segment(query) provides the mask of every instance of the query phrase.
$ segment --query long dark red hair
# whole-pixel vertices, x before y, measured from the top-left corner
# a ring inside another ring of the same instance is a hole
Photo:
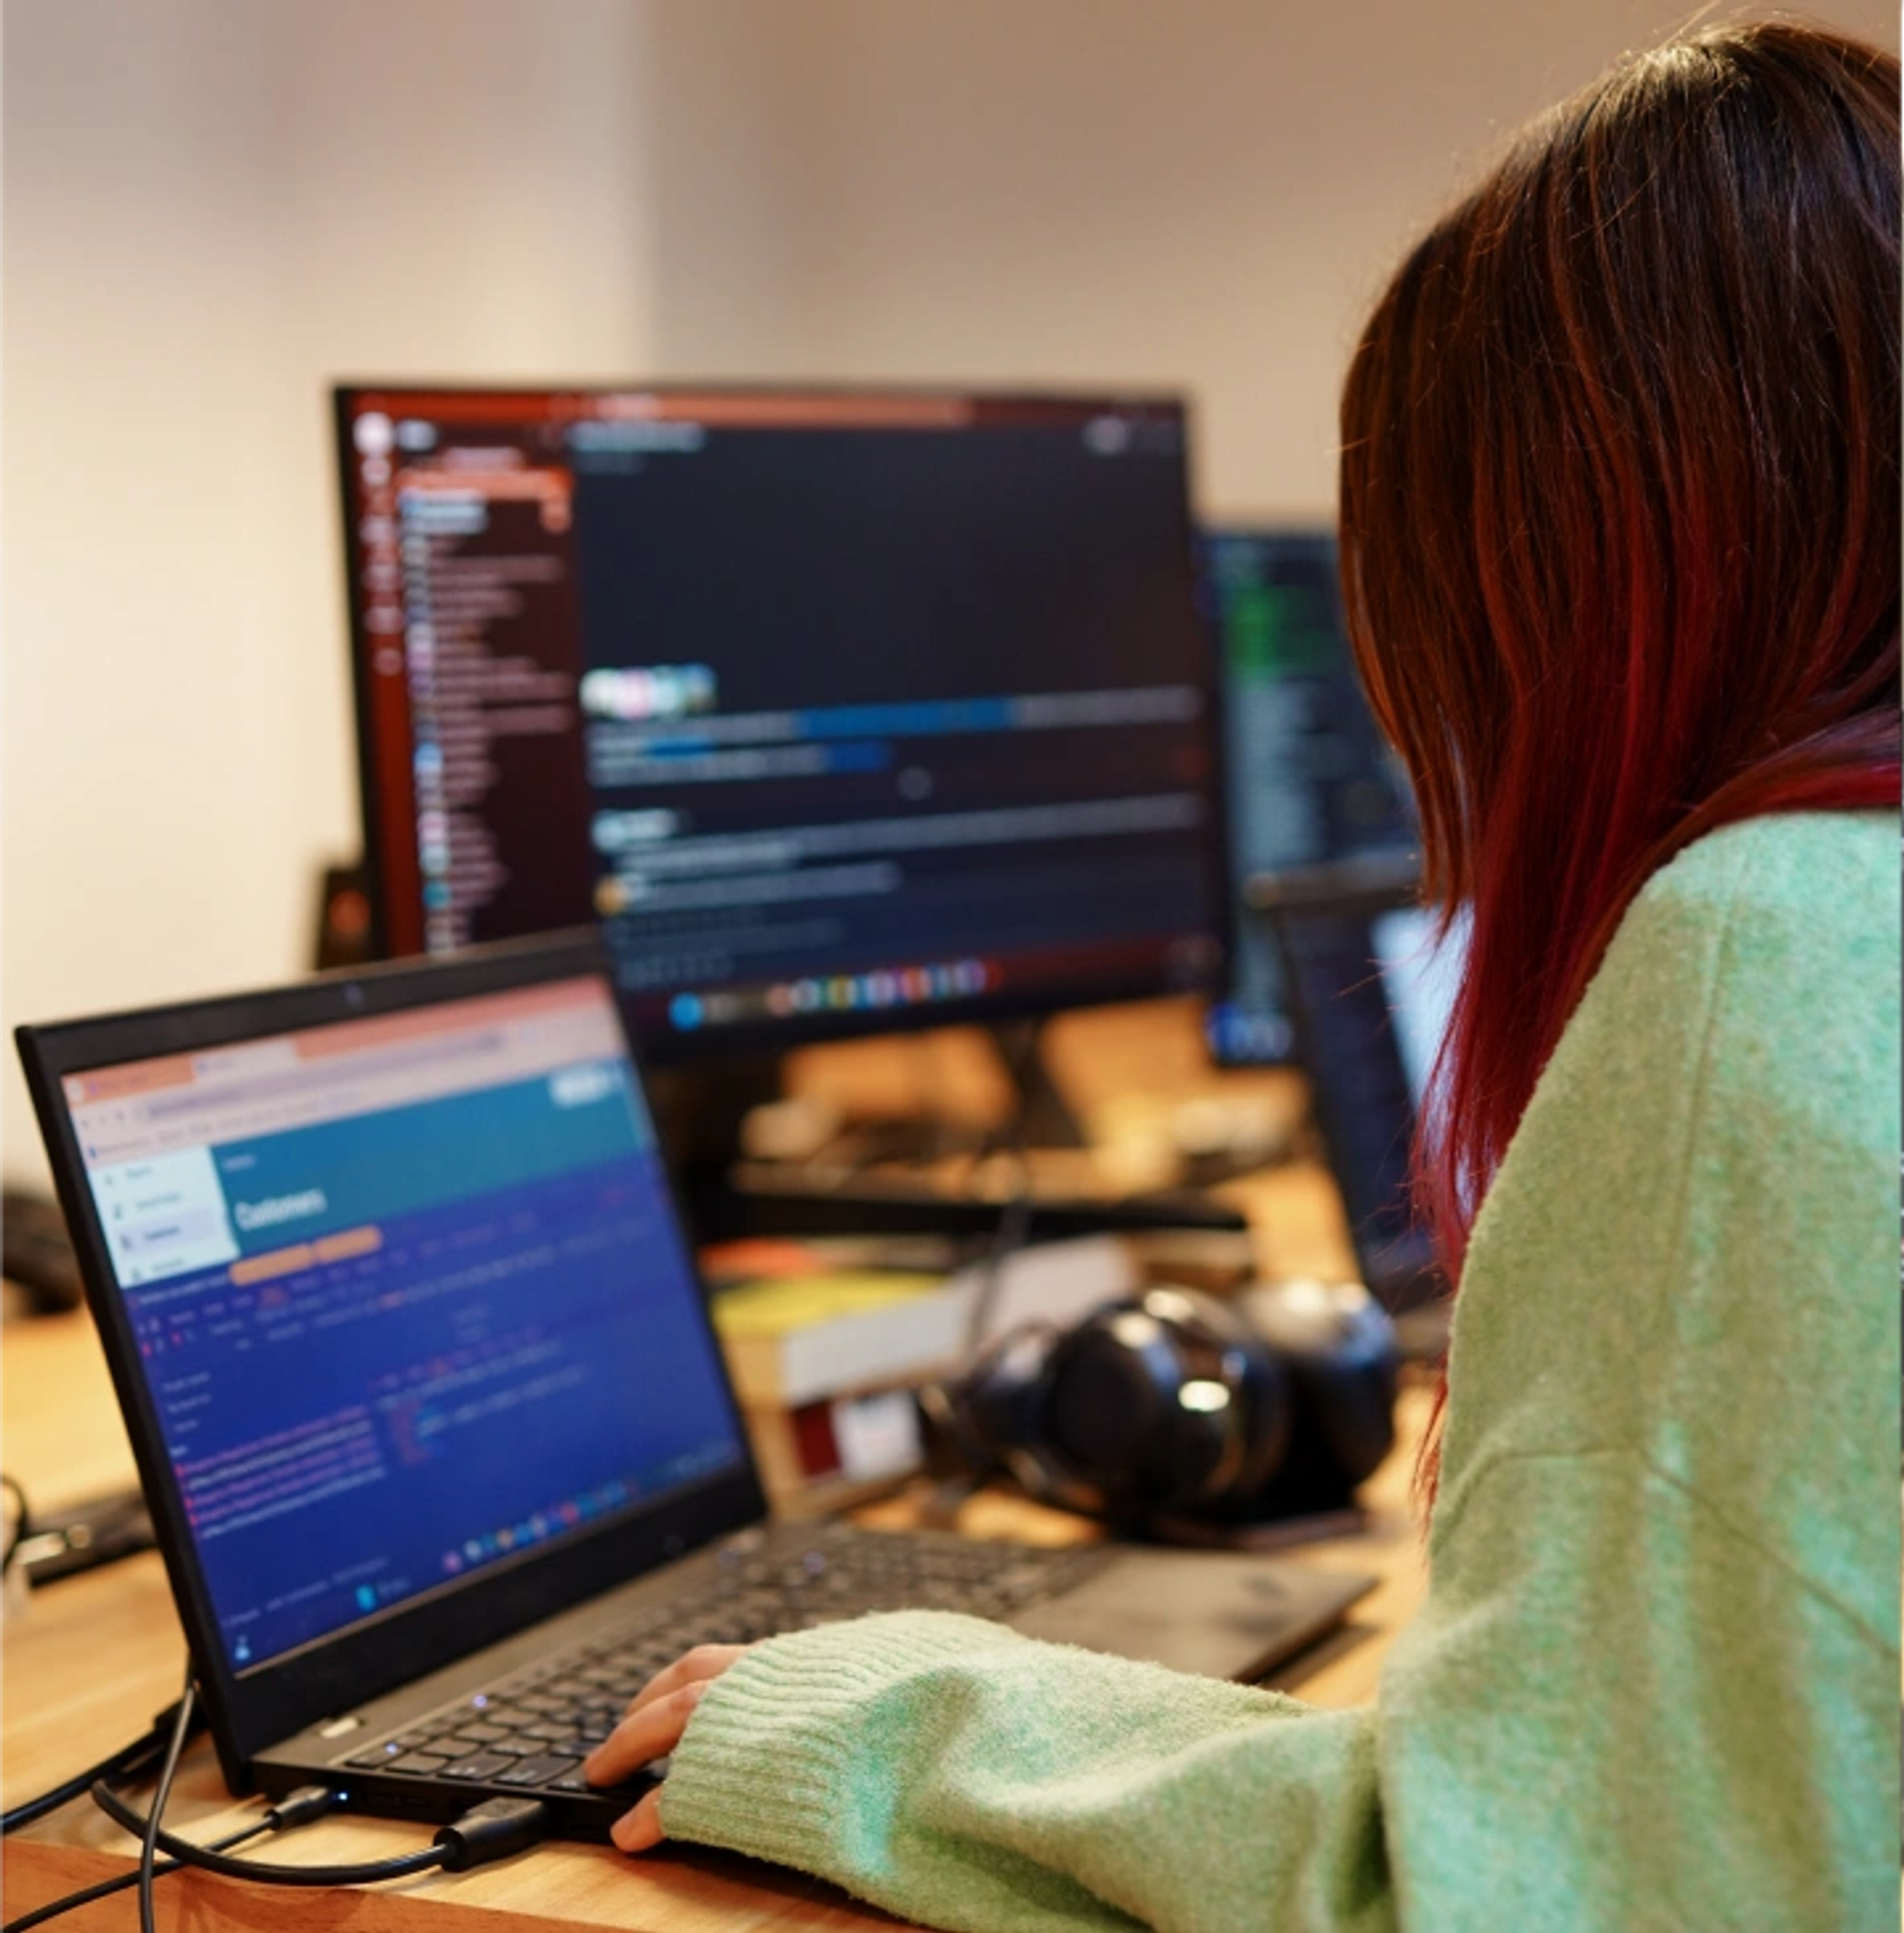
[[[1418,1194],[1457,1278],[1470,1225],[1542,1071],[1630,901],[1650,874],[1701,833],[1759,813],[1896,804],[1899,796],[1899,107],[1896,58],[1823,29],[1767,21],[1700,31],[1632,60],[1540,119],[1409,255],[1376,307],[1351,364],[1342,404],[1341,508],[1344,592],[1363,680],[1417,788],[1430,895],[1472,913],[1467,964],[1416,1161]],[[1436,1433],[1423,1472],[1433,1490]]]

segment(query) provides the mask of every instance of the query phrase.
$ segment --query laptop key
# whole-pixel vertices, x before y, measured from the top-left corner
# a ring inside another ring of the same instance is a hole
[[[494,1749],[494,1742],[470,1737],[467,1733],[460,1732],[432,1740],[427,1750],[453,1760],[476,1756]]]
[[[438,1745],[433,1737],[426,1734],[407,1735],[401,1738],[387,1738],[367,1750],[373,1752],[381,1752],[387,1759],[408,1752],[420,1752],[441,1754],[448,1749]]]
[[[396,1772],[417,1774],[435,1774],[451,1764],[447,1757],[431,1752],[414,1752],[386,1760],[382,1769]]]
[[[441,1776],[448,1779],[476,1781],[497,1777],[517,1762],[509,1757],[495,1752],[484,1752],[479,1754],[442,1765]]]
[[[577,1724],[553,1718],[548,1718],[523,1728],[519,1736],[531,1739],[543,1741],[551,1747],[572,1743],[581,1728]]]
[[[652,1788],[653,1782],[665,1774],[668,1761],[663,1758],[643,1769],[635,1781],[606,1786],[591,1782],[584,1774],[579,1764],[569,1772],[545,1781],[545,1789],[556,1792],[582,1794],[598,1797],[622,1798],[630,1806]]]
[[[547,1754],[516,1761],[507,1771],[497,1774],[495,1782],[510,1785],[542,1785],[579,1766],[581,1761],[570,1755]]]

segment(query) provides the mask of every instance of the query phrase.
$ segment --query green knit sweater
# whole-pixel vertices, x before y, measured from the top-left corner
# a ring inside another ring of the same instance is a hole
[[[718,1680],[691,1721],[662,1796],[666,1832],[818,1873],[903,1916],[951,1929],[1280,1928],[1895,1930],[1899,1911],[1899,823],[1888,813],[1766,818],[1707,837],[1662,871],[1636,901],[1541,1080],[1475,1229],[1455,1325],[1448,1419],[1426,1605],[1392,1647],[1375,1708],[1345,1712],[1025,1639],[980,1621],[914,1612],[770,1641]]]

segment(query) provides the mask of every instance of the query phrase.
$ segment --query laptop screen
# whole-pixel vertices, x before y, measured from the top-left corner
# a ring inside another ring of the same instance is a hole
[[[1451,1019],[1467,949],[1467,918],[1462,912],[1444,937],[1437,932],[1437,915],[1428,907],[1409,906],[1378,912],[1369,921],[1368,932],[1398,1054],[1414,1111],[1418,1114],[1424,1105],[1430,1078]]]
[[[1412,888],[1401,885],[1370,886],[1320,874],[1272,893],[1266,903],[1296,1011],[1303,1060],[1310,1076],[1315,1109],[1366,1283],[1392,1311],[1437,1298],[1442,1282],[1430,1234],[1409,1203],[1409,1165],[1416,1125],[1460,981],[1467,943],[1465,918],[1438,940],[1435,915],[1414,902]]]
[[[582,976],[64,1075],[60,1088],[230,1666],[241,1672],[745,1465],[746,1450],[607,982]]]

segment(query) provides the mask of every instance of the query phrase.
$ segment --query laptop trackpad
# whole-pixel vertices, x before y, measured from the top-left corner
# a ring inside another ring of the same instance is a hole
[[[1365,1575],[1328,1571],[1280,1560],[1243,1554],[1131,1549],[1058,1597],[1012,1615],[1008,1622],[1025,1634],[1160,1663],[1181,1670],[1234,1679],[1259,1675],[1332,1628],[1375,1580]]]

